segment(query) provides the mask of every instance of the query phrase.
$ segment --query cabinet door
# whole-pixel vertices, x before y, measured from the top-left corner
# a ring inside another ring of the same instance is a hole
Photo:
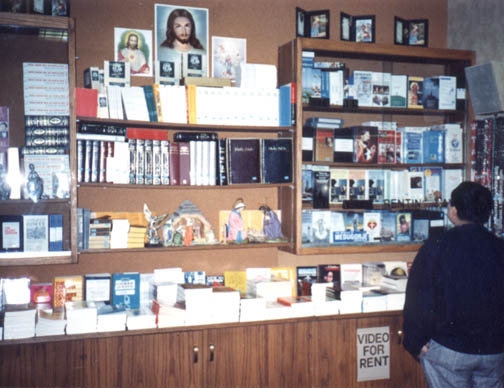
[[[353,387],[366,388],[384,388],[425,387],[421,368],[405,350],[399,342],[400,338],[398,332],[401,327],[401,316],[388,316],[386,317],[376,317],[320,320],[313,323],[313,345],[314,378],[313,387],[324,387],[333,386],[349,388]],[[382,327],[388,325],[390,333],[390,378],[385,380],[376,380],[364,382],[357,382],[357,329],[364,328]]]
[[[245,387],[261,387],[266,386],[266,375],[267,371],[266,358],[266,337],[267,330],[265,325],[253,325],[253,326],[213,329],[207,330],[207,338],[205,342],[205,348],[202,354],[202,361],[205,366],[205,381],[207,387],[224,388]]]
[[[268,376],[267,387],[307,387],[311,386],[311,373],[312,369],[310,366],[312,356],[311,337],[311,327],[312,321],[302,321],[291,323],[266,324],[267,332],[267,348]]]
[[[0,386],[4,387],[11,386],[54,386],[67,387],[84,386],[83,381],[83,341],[78,340],[76,341],[68,341],[24,344],[4,346],[0,346]]]

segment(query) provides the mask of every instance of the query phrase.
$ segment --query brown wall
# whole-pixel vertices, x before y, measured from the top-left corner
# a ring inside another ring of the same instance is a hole
[[[342,0],[338,1],[276,0],[237,0],[173,1],[167,4],[209,8],[209,42],[213,35],[247,39],[247,62],[277,64],[277,47],[295,38],[294,22],[296,6],[309,10],[330,9],[330,39],[339,40],[339,13],[343,12],[353,15],[376,15],[376,43],[393,44],[393,17],[398,16],[408,19],[429,19],[429,47],[445,48],[447,31],[447,0],[425,0],[419,3],[401,0]],[[180,266],[185,270],[205,270],[209,274],[219,274],[224,270],[266,266],[287,265],[291,266],[333,262],[362,262],[370,260],[411,260],[415,253],[394,253],[310,256],[299,257],[270,248],[261,249],[177,251],[160,255],[154,252],[120,254],[114,253],[98,255],[88,254],[80,255],[78,265],[64,265],[0,268],[0,276],[29,276],[36,281],[50,281],[56,275],[128,271],[150,272],[155,268]],[[71,16],[76,19],[76,51],[77,59],[76,80],[77,86],[83,86],[83,70],[90,66],[103,66],[103,60],[114,60],[114,27],[148,29],[154,29],[154,0],[125,1],[121,0],[71,0]],[[152,78],[134,77],[133,84],[152,83]],[[85,202],[92,206],[92,200],[88,198]]]

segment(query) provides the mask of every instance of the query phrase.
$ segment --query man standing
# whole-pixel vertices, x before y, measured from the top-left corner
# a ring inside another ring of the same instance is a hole
[[[429,240],[420,249],[414,261],[408,282],[404,310],[404,347],[421,363],[425,377],[430,387],[486,387],[502,387],[504,366],[504,241],[491,233],[483,226],[492,212],[492,196],[489,190],[477,183],[463,182],[453,190],[448,208],[448,217],[455,226],[436,240]]]

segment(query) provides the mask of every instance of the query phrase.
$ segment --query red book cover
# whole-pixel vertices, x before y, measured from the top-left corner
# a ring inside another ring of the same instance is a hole
[[[152,129],[138,128],[127,128],[127,138],[130,139],[158,140],[168,140],[168,132],[165,130]]]
[[[180,185],[179,172],[180,167],[179,156],[179,144],[181,143],[171,142],[169,150],[169,159],[170,181],[170,185]]]
[[[383,164],[391,163],[395,163],[395,130],[378,130],[378,163]]]
[[[75,88],[76,102],[76,113],[77,117],[97,117],[98,107],[98,89]]]
[[[53,284],[49,283],[32,283],[30,286],[31,302],[37,304],[47,303],[52,304],[53,300]]]
[[[179,150],[179,185],[190,185],[190,148],[188,142],[178,142]]]

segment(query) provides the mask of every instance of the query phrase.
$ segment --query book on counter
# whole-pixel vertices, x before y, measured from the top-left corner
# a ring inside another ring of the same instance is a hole
[[[121,273],[116,273],[112,274],[112,280],[111,303],[113,306],[122,307],[126,309],[138,309],[140,306],[140,274],[137,272],[125,272]]]

